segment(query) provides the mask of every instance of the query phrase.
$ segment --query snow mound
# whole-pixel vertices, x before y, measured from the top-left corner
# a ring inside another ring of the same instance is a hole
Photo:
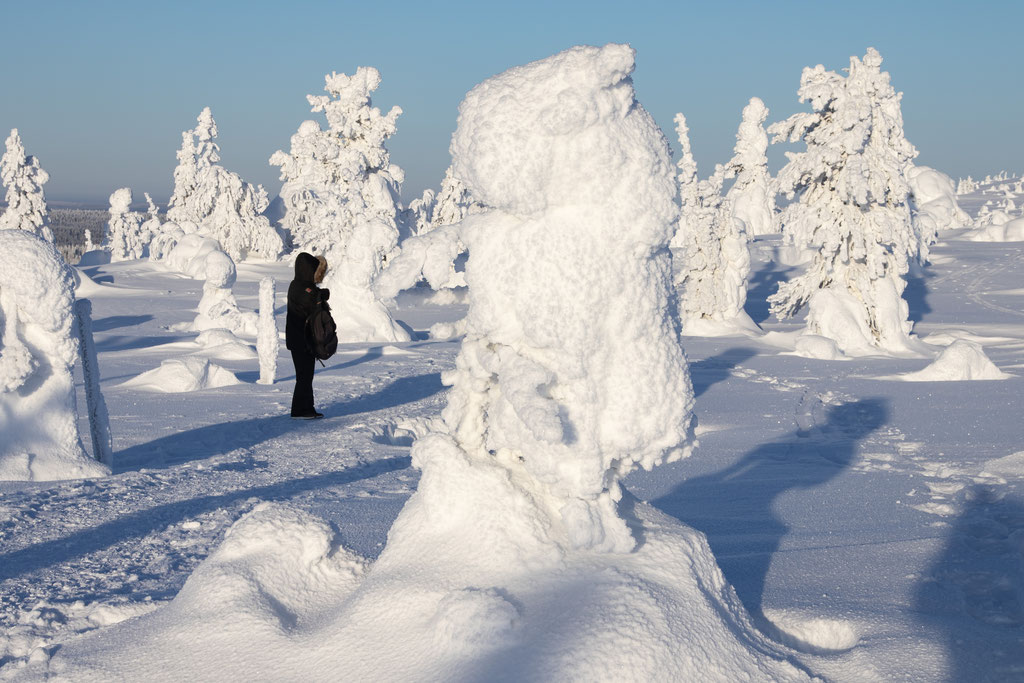
[[[893,377],[905,381],[958,381],[981,380],[1001,380],[1008,379],[1013,376],[999,370],[988,358],[980,344],[962,339],[955,341],[942,351],[930,365],[919,371]]]
[[[208,358],[194,357],[164,360],[159,367],[143,373],[119,385],[142,390],[175,393],[191,392],[203,389],[228,386],[240,383],[236,376],[229,370],[210,362]]]
[[[473,525],[485,547],[472,554],[482,562],[467,566],[463,549],[453,558],[443,532],[420,539],[400,528],[402,554],[415,549],[416,566],[393,554],[393,540],[372,568],[340,546],[328,523],[287,505],[262,503],[231,527],[222,545],[201,564],[169,606],[65,645],[48,665],[48,672],[70,680],[159,680],[171,669],[179,679],[204,680],[213,671],[230,671],[234,680],[322,680],[325,672],[343,672],[349,680],[810,680],[783,648],[757,632],[722,575],[702,535],[642,503],[635,503],[636,521],[650,536],[636,553],[555,555],[547,559],[523,557],[501,528]],[[848,643],[849,634],[821,627],[807,635],[827,644]],[[462,518],[437,510],[436,528],[460,525]],[[487,493],[454,500],[460,506],[481,502]],[[515,523],[518,500],[508,500],[505,511]]]
[[[226,360],[245,360],[257,358],[257,354],[250,344],[246,343],[229,330],[220,328],[216,328],[202,331],[194,341],[202,348],[193,355],[201,355]]]
[[[782,610],[766,610],[765,615],[774,628],[772,634],[776,639],[798,650],[814,654],[832,654],[849,650],[859,643],[860,635],[854,626],[845,621],[823,618],[813,618],[807,619],[798,613]]]
[[[911,166],[907,171],[906,176],[911,192],[911,204],[914,214],[913,218],[917,231],[922,234],[933,236],[942,231],[963,227],[970,224],[970,218],[958,205],[955,185],[951,178],[938,170],[925,166]]]
[[[26,230],[0,230],[0,480],[44,481],[106,475],[110,472],[105,466],[87,456],[80,440],[73,370],[79,355],[79,343],[75,330],[73,273],[52,244]]]
[[[1024,478],[1024,450],[1001,458],[990,460],[986,463],[983,469],[983,473],[1004,477],[1017,479]]]
[[[221,248],[220,243],[216,240],[197,233],[183,235],[177,243],[167,254],[163,262],[168,267],[197,280],[205,280],[211,275],[222,280],[227,277],[224,257],[228,257]],[[231,261],[231,273],[230,278],[233,285],[234,279],[234,265]]]
[[[1018,218],[1000,222],[993,222],[963,233],[959,238],[977,242],[1011,242],[1024,241],[1024,218]]]

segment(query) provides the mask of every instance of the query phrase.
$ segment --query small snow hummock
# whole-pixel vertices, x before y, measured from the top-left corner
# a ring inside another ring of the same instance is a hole
[[[211,362],[208,358],[191,356],[183,358],[164,360],[159,367],[141,374],[121,384],[121,386],[150,391],[172,393],[181,393],[228,386],[241,383],[231,371]]]
[[[70,269],[50,242],[24,230],[0,230],[0,361],[0,480],[26,480],[37,481],[102,476],[109,473],[107,466],[86,456],[79,434],[73,368],[80,350],[74,326],[74,282]]]
[[[270,277],[264,277],[259,284],[259,308],[257,328],[257,349],[259,357],[260,371],[259,384],[273,384],[276,377],[280,340],[274,312],[275,304],[275,280]]]
[[[941,351],[933,362],[922,370],[893,377],[904,381],[959,381],[982,380],[1002,380],[1014,377],[998,369],[987,356],[980,344],[960,338]]]
[[[389,533],[387,545],[372,565],[342,548],[329,524],[287,505],[260,505],[231,529],[222,546],[197,569],[170,606],[62,646],[48,672],[68,679],[111,678],[146,680],[172,669],[183,680],[229,669],[236,678],[309,680],[339,673],[352,680],[809,680],[787,650],[758,633],[718,567],[703,535],[622,492],[619,481],[628,471],[686,457],[693,445],[693,391],[671,311],[671,263],[667,247],[678,212],[669,144],[652,118],[636,100],[632,85],[633,51],[623,44],[577,48],[491,77],[465,96],[452,146],[455,169],[475,197],[492,210],[465,219],[460,230],[469,252],[467,333],[454,369],[443,377],[451,388],[441,427],[414,442],[412,456],[422,478]]]

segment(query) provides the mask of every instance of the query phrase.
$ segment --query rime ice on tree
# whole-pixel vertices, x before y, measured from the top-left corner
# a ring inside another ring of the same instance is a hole
[[[268,259],[276,259],[284,249],[283,241],[262,213],[270,203],[263,187],[244,182],[240,176],[219,166],[219,148],[215,141],[219,131],[208,106],[198,115],[196,128],[183,134],[183,144],[178,153],[179,163],[174,172],[174,190],[168,210],[168,219],[176,225],[166,227],[164,231],[167,236],[175,235],[175,227],[182,234],[198,232],[219,242],[223,250],[235,260],[240,260],[251,254]],[[163,238],[157,246],[161,254],[171,250]]]
[[[746,281],[751,267],[744,221],[735,219],[731,200],[720,196],[726,169],[719,165],[709,179],[700,182],[697,177],[697,167],[691,152],[685,117],[678,113],[675,119],[682,152],[678,167],[681,210],[677,231],[671,243],[681,258],[675,269],[675,286],[679,293],[679,315],[685,335],[712,336],[759,330],[743,309],[746,298]]]
[[[315,121],[303,122],[291,141],[291,153],[277,151],[269,162],[281,167],[282,189],[280,194],[286,210],[281,224],[291,231],[294,243],[299,249],[327,256],[330,266],[325,285],[332,290],[333,311],[341,341],[409,341],[409,334],[393,320],[389,312],[373,292],[373,284],[398,242],[398,197],[403,171],[391,163],[385,143],[396,130],[395,122],[402,110],[396,106],[385,116],[371,103],[370,94],[380,85],[380,73],[372,67],[359,67],[354,75],[333,73],[325,77],[327,96],[306,96],[314,112],[324,112],[329,125],[326,131]]]
[[[259,284],[259,302],[257,346],[260,368],[259,384],[273,384],[276,378],[277,364],[280,342],[274,311],[275,297],[275,280],[270,277],[264,277]]]
[[[79,435],[73,369],[79,349],[74,323],[74,285],[71,272],[51,243],[25,231],[4,229],[0,234],[0,413],[0,479],[29,480],[35,481],[100,476],[110,473],[106,467],[85,455]]]
[[[130,188],[120,188],[110,195],[109,220],[106,227],[105,244],[110,253],[111,262],[142,258],[145,247],[141,227],[143,220],[143,216],[135,212],[131,212],[129,207],[132,201],[132,192]]]
[[[452,386],[444,418],[451,435],[435,435],[415,446],[413,457],[430,473],[435,465],[450,458],[466,458],[484,468],[502,468],[552,514],[550,536],[571,547],[621,551],[633,548],[634,540],[616,510],[619,477],[638,466],[648,467],[686,455],[690,444],[692,394],[685,361],[669,315],[670,261],[666,247],[677,212],[667,144],[647,112],[636,104],[626,78],[632,67],[632,52],[626,45],[603,48],[578,48],[491,79],[467,94],[452,145],[454,172],[491,211],[469,217],[455,227],[470,253],[466,274],[470,296],[466,336],[454,371],[445,378]],[[572,83],[552,111],[549,92],[563,83]],[[627,155],[614,140],[630,146]]]
[[[908,200],[909,190],[904,171],[917,152],[903,136],[899,94],[889,84],[889,75],[879,69],[883,59],[870,47],[862,60],[852,56],[848,77],[818,67],[803,69],[799,99],[810,102],[812,111],[795,115],[768,128],[774,141],[806,142],[805,152],[787,154],[790,162],[778,174],[779,190],[799,199],[782,210],[783,233],[798,245],[818,250],[805,273],[784,284],[769,299],[774,314],[781,318],[789,317],[808,305],[807,331],[833,340],[842,351],[853,356],[885,353],[918,355],[917,344],[909,335],[911,329],[906,302],[901,298],[910,259],[918,257],[920,245],[912,224]]]
[[[6,151],[0,159],[0,183],[7,187],[6,198],[7,208],[0,217],[0,230],[9,229],[18,229],[27,231],[37,235],[48,241],[53,243],[53,235],[49,224],[43,186],[49,179],[47,172],[41,168],[37,159],[33,156],[27,156],[17,129],[12,129],[6,141]]]
[[[768,144],[768,137],[763,125],[768,115],[768,109],[759,98],[753,97],[743,110],[741,123],[737,133],[733,158],[724,167],[725,179],[736,178],[726,197],[730,202],[733,216],[743,221],[747,235],[778,233],[775,199],[776,192],[767,165],[766,151]]]

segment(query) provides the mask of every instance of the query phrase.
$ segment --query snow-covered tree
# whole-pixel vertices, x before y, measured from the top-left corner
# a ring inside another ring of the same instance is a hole
[[[219,148],[215,141],[219,130],[208,106],[198,115],[196,128],[183,134],[183,144],[178,154],[179,164],[175,171],[175,187],[168,213],[169,219],[186,234],[191,231],[191,225],[197,225],[199,233],[217,240],[232,259],[240,260],[251,254],[275,260],[285,248],[281,237],[262,214],[269,204],[267,193],[262,187],[247,183],[238,175],[220,166]]]
[[[133,198],[131,188],[119,188],[109,196],[109,210],[110,218],[106,226],[105,247],[110,253],[112,262],[141,258],[148,240],[144,240],[141,231],[143,215],[129,210]]]
[[[380,84],[380,73],[372,67],[359,67],[353,76],[333,73],[325,77],[327,95],[307,95],[313,112],[324,112],[329,126],[324,131],[316,121],[304,121],[291,140],[291,152],[277,151],[269,162],[280,167],[283,184],[280,195],[286,207],[282,225],[291,231],[295,247],[311,253],[323,254],[332,249],[343,249],[349,240],[355,223],[361,220],[376,220],[395,229],[396,243],[399,185],[404,176],[400,168],[392,164],[385,143],[396,130],[396,121],[402,110],[395,105],[386,116],[372,105],[370,95]]]
[[[777,233],[778,229],[773,182],[768,170],[766,154],[769,139],[763,125],[768,115],[768,109],[759,98],[753,97],[743,110],[741,123],[737,132],[733,158],[724,167],[724,179],[736,178],[726,197],[731,205],[733,217],[743,221],[747,235],[753,235]]]
[[[960,208],[952,179],[941,172],[926,166],[918,166],[910,163],[904,171],[910,191],[909,199],[914,227],[920,243],[919,258],[926,258],[931,245],[937,241],[939,232],[962,227],[971,224],[971,218]]]
[[[409,339],[408,333],[395,322],[373,291],[373,284],[398,242],[399,186],[405,174],[391,162],[385,141],[396,131],[396,120],[402,110],[396,106],[385,115],[372,105],[370,94],[380,85],[380,73],[372,67],[359,67],[353,76],[333,73],[325,77],[326,96],[306,96],[314,113],[324,112],[329,127],[324,131],[316,121],[305,121],[291,140],[291,152],[277,151],[269,162],[281,168],[281,197],[286,210],[281,224],[291,231],[295,246],[310,253],[326,255],[331,265],[325,284],[338,294],[332,301],[340,339],[344,341],[396,341]]]
[[[263,277],[259,284],[259,302],[257,340],[257,348],[260,367],[260,376],[256,383],[265,384],[273,384],[275,380],[277,371],[277,361],[280,344],[279,335],[275,315],[275,280],[271,277]]]
[[[182,144],[177,154],[178,163],[173,173],[174,183],[173,193],[169,202],[167,214],[168,220],[177,223],[187,222],[195,223],[197,218],[190,213],[189,200],[196,187],[196,151],[194,130],[182,131]]]
[[[462,220],[467,216],[482,212],[485,208],[481,203],[474,200],[465,184],[455,175],[451,166],[446,171],[440,190],[437,196],[431,218],[431,229],[452,224]]]
[[[6,197],[7,208],[0,217],[0,229],[19,229],[31,232],[52,243],[53,235],[49,222],[43,187],[49,179],[48,173],[43,170],[35,157],[26,155],[24,146],[17,129],[12,129],[5,143],[5,152],[0,160],[0,182],[7,188]]]
[[[756,330],[756,326],[743,311],[750,264],[744,221],[734,219],[732,202],[721,194],[726,168],[719,165],[707,180],[698,180],[696,163],[692,155],[685,118],[682,114],[676,114],[676,129],[682,152],[679,162],[677,175],[682,209],[672,244],[681,259],[675,268],[674,283],[678,293],[679,315],[685,334],[710,335],[735,332],[737,328]]]
[[[151,197],[149,193],[143,193],[147,203],[147,216],[140,228],[141,239],[147,244],[156,236],[161,233],[161,226],[162,222],[159,213],[159,209]]]
[[[785,319],[808,305],[807,331],[832,339],[845,353],[913,353],[907,304],[901,299],[910,259],[918,256],[921,246],[912,224],[905,171],[917,150],[903,137],[900,95],[890,86],[889,75],[881,70],[882,57],[871,47],[862,60],[852,56],[847,77],[819,66],[804,69],[798,94],[802,102],[810,101],[812,111],[795,115],[768,128],[774,141],[806,142],[806,151],[786,154],[790,162],[778,173],[779,188],[790,198],[799,197],[782,211],[783,232],[797,244],[818,250],[805,273],[785,283],[769,299],[774,314]]]
[[[970,194],[978,190],[978,183],[969,175],[966,179],[962,178],[959,179],[957,185],[956,194],[959,195]]]
[[[109,468],[86,455],[80,437],[73,369],[80,349],[75,327],[75,284],[71,269],[63,260],[52,243],[23,230],[0,230],[0,480],[28,480],[41,481],[102,476],[109,473]]]
[[[436,204],[436,194],[433,189],[427,188],[419,198],[412,200],[403,212],[400,224],[404,224],[405,228],[404,232],[405,236],[415,236],[424,234],[432,229],[432,218]]]

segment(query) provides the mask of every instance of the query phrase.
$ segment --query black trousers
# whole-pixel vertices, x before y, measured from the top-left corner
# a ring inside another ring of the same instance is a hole
[[[292,349],[291,353],[296,375],[296,379],[291,408],[291,416],[305,416],[312,415],[315,411],[312,383],[314,374],[316,360],[314,356],[308,353],[304,349],[300,350]]]

